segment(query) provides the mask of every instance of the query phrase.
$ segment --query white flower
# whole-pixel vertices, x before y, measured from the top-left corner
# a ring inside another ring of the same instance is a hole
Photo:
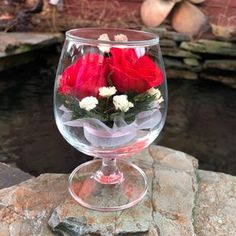
[[[156,89],[153,87],[148,90],[147,91],[148,94],[153,95],[155,95],[158,99],[161,95],[161,93],[159,89]]]
[[[128,41],[128,37],[126,35],[122,34],[117,34],[119,35],[115,35],[114,38],[115,41],[123,42],[127,42]]]
[[[99,88],[99,95],[103,97],[109,97],[113,95],[117,92],[116,88],[114,86],[112,87],[103,87]]]
[[[57,5],[58,4],[60,0],[50,0],[49,3],[53,5]]]
[[[106,45],[102,45],[102,44],[99,46],[98,47],[101,52],[104,52],[109,53],[110,51],[110,47]],[[98,40],[105,41],[110,41],[108,34],[103,34],[99,36]]]
[[[88,97],[86,97],[82,99],[79,103],[80,108],[85,109],[87,111],[89,111],[95,108],[98,103],[98,101],[96,97],[90,96]]]
[[[163,102],[164,100],[162,96],[161,97],[161,93],[159,89],[156,89],[154,87],[150,88],[148,91],[147,89],[147,93],[151,95],[155,95],[155,101],[157,101],[159,103]]]
[[[162,96],[157,100],[159,104],[163,102],[164,100]]]
[[[113,103],[115,107],[116,110],[120,110],[126,112],[130,109],[129,108],[135,107],[134,106],[134,104],[128,101],[127,96],[128,95],[117,95],[113,97]]]
[[[137,47],[139,48],[135,48],[135,51],[138,58],[139,58],[145,55],[145,48],[141,47]]]

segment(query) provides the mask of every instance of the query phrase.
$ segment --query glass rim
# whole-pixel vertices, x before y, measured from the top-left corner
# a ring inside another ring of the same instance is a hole
[[[67,38],[84,43],[91,44],[100,45],[100,44],[104,45],[121,46],[137,46],[135,47],[144,46],[151,46],[159,44],[159,36],[153,33],[145,31],[139,30],[128,29],[116,28],[74,28],[76,29],[71,29],[65,32],[66,38]],[[83,37],[78,36],[72,34],[76,32],[89,31],[96,31],[94,30],[99,30],[116,31],[114,30],[120,31],[135,32],[133,33],[144,34],[150,36],[150,39],[142,40],[133,40],[122,42],[124,41],[115,41],[113,40],[109,41],[94,39]]]

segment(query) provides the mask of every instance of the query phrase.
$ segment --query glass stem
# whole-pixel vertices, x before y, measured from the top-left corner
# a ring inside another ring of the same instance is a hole
[[[117,184],[123,182],[124,179],[123,174],[123,173],[119,171],[116,161],[116,158],[103,158],[102,160],[102,164],[101,168],[97,171],[96,172],[94,176],[95,180],[102,184]]]

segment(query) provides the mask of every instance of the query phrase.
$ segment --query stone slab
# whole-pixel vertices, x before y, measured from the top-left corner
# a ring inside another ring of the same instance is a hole
[[[201,73],[200,75],[200,79],[201,78],[214,81],[219,82],[235,89],[236,89],[236,76],[234,75],[219,75],[218,73],[217,77],[215,74],[205,73]]]
[[[149,179],[149,190],[143,201],[134,207],[123,211],[108,213],[97,212],[86,209],[74,202],[67,192],[67,175],[57,174],[45,174],[9,188],[0,190],[0,227],[4,236],[37,235],[44,235],[42,236],[55,235],[49,229],[47,224],[50,216],[49,225],[55,232],[59,232],[63,235],[86,235],[93,234],[105,236],[108,235],[127,235],[131,234],[144,235],[172,235],[176,232],[183,236],[188,235],[193,235],[192,212],[194,205],[194,197],[196,189],[195,172],[197,165],[196,159],[186,154],[166,148],[158,146],[151,146],[131,159],[146,172]],[[168,221],[171,227],[166,227]]]
[[[236,56],[236,43],[218,41],[210,40],[205,40],[201,39],[196,42],[183,42],[180,44],[180,48],[183,49],[191,51],[196,53],[211,54],[227,56]]]
[[[95,235],[110,236],[114,235],[161,236],[226,236],[236,236],[236,177],[219,173],[197,170],[198,163],[195,158],[182,152],[154,145],[130,159],[145,171],[149,179],[149,191],[141,203],[129,209],[116,212],[102,212],[92,211],[82,207],[75,202],[67,192],[67,175],[61,174],[45,174],[11,187],[0,190],[0,236],[43,236],[62,235],[66,236],[83,235]]]
[[[194,205],[194,197],[196,189],[196,184],[195,171],[197,167],[197,160],[181,152],[177,152],[163,147],[152,146],[131,159],[146,172],[149,180],[149,191],[144,200],[136,206],[129,209],[118,212],[108,213],[96,212],[83,208],[70,199],[65,201],[55,209],[48,223],[54,231],[62,233],[64,235],[85,235],[94,234],[106,236],[115,235],[141,234],[144,235],[174,235],[177,231],[181,236],[193,235],[194,231],[192,223],[192,212]],[[171,221],[172,227],[166,227],[164,222]]]
[[[0,32],[0,57],[4,57],[12,54],[16,54],[21,53],[32,50],[33,49],[47,46],[55,43],[59,43],[63,41],[64,38],[62,34],[58,33],[45,33],[23,32],[14,32],[10,33]]]
[[[28,179],[32,178],[34,177],[29,174],[24,172],[17,168],[15,168],[3,163],[0,163],[0,189],[9,187],[20,183]]]
[[[181,79],[195,80],[198,79],[198,74],[192,71],[185,70],[173,69],[169,69],[165,72],[167,73],[167,78],[172,79],[172,78]]]
[[[53,209],[67,196],[68,198],[67,187],[67,176],[63,174],[45,174],[35,178],[31,179],[14,186],[0,190],[0,236],[30,236],[35,235],[49,236],[53,235],[47,226],[47,220]]]
[[[210,236],[214,235],[219,236],[236,236],[236,177],[220,173],[198,170],[198,179],[199,183],[198,187],[199,189],[196,199],[196,206],[194,210],[194,224],[196,235],[201,236]]]
[[[148,27],[150,28],[143,27],[142,30],[154,33],[158,35],[161,39],[165,38],[167,39],[174,40],[175,42],[190,41],[192,37],[187,34],[177,32],[173,31],[170,31],[163,27]]]
[[[164,39],[160,40],[160,45],[161,47],[165,47],[170,48],[177,47],[177,43],[173,40],[167,39]]]
[[[194,66],[195,67],[200,65],[198,64],[200,64],[198,60],[194,58],[184,58],[183,60],[185,64],[190,66]]]
[[[206,69],[221,70],[225,71],[234,72],[236,71],[236,59],[234,60],[228,60],[224,59],[226,60],[206,60],[204,63],[203,68]]]
[[[162,48],[162,53],[164,56],[168,56],[178,58],[192,58],[199,59],[202,58],[198,55],[190,52],[191,51],[182,50],[178,48]]]
[[[202,67],[197,59],[193,58],[183,58],[183,61],[176,58],[169,57],[165,57],[164,59],[164,63],[166,68],[167,74],[169,69],[183,70],[187,71],[191,73],[192,72],[200,72],[202,71]],[[177,76],[176,77],[177,79]]]
[[[12,68],[16,66],[23,65],[28,63],[34,60],[44,54],[47,48],[57,43],[61,43],[64,38],[62,34],[58,33],[32,33],[28,32],[20,33],[8,33],[0,32],[0,71]]]

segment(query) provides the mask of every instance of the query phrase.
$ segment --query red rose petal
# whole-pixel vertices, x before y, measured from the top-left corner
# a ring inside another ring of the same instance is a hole
[[[119,92],[135,91],[136,93],[140,93],[144,92],[150,88],[160,85],[163,81],[163,74],[159,67],[151,60],[151,58],[145,55],[139,58],[138,57],[134,49],[130,49],[112,48],[110,51],[112,56],[111,57],[112,80],[112,81]]]

